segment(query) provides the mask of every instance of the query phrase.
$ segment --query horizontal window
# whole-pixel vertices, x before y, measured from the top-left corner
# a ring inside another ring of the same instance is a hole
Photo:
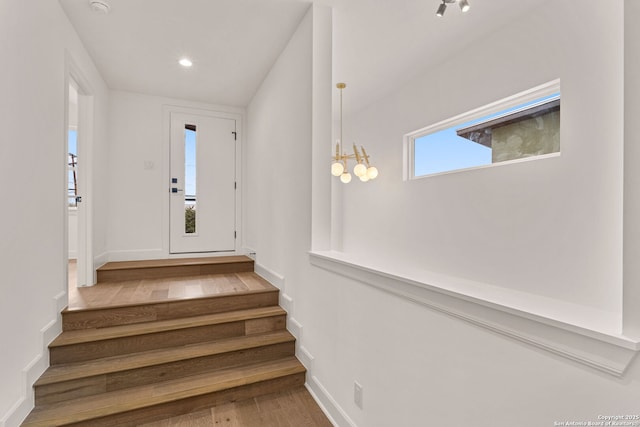
[[[408,164],[411,178],[477,167],[508,161],[545,155],[560,152],[560,101],[559,82],[554,82],[508,98],[470,112],[420,130],[406,136],[406,140],[410,146],[408,152]]]

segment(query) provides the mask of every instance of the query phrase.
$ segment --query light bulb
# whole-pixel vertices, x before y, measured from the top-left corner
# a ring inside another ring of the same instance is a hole
[[[460,0],[459,3],[459,7],[460,7],[462,12],[467,12],[470,8],[470,6],[467,0]]]
[[[341,182],[346,184],[350,182],[352,178],[350,173],[348,172],[344,172],[340,177]]]
[[[358,163],[354,168],[354,170],[353,171],[356,176],[360,177],[365,174],[366,174],[367,169],[365,165],[361,163]]]
[[[369,179],[373,180],[374,179],[378,176],[378,171],[376,167],[372,166],[368,168],[366,174],[367,175]]]
[[[337,161],[331,164],[331,172],[333,176],[341,176],[344,171],[344,166],[342,162]]]
[[[366,182],[370,180],[370,179],[366,173],[365,173],[358,178],[363,182]]]

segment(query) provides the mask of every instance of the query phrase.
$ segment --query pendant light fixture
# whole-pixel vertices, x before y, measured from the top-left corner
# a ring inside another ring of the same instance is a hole
[[[353,145],[353,154],[346,154],[343,150],[342,142],[343,140],[343,106],[342,97],[343,89],[347,87],[345,83],[339,83],[335,86],[340,90],[340,139],[337,140],[331,168],[331,172],[333,176],[340,177],[341,182],[348,183],[353,179],[348,169],[348,159],[355,159],[356,163],[353,169],[353,174],[363,182],[375,179],[378,175],[378,171],[375,166],[371,166],[368,155],[363,146],[358,149],[355,143]]]

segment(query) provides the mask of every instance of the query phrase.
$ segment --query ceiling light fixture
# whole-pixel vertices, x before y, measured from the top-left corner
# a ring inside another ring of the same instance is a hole
[[[191,67],[193,64],[191,60],[187,58],[183,58],[179,60],[179,64],[183,66],[184,67]]]
[[[442,17],[444,14],[446,10],[447,6],[447,4],[455,3],[457,2],[462,12],[466,12],[470,9],[470,5],[468,1],[469,0],[442,0],[442,2],[438,7],[436,14],[438,17]]]
[[[105,15],[109,13],[110,9],[110,7],[108,3],[104,0],[91,0],[89,3],[92,10],[95,12]]]
[[[342,148],[343,134],[343,125],[342,92],[346,85],[345,83],[339,83],[335,86],[340,90],[340,138],[336,143],[336,150],[331,167],[331,172],[333,176],[340,177],[341,182],[348,183],[351,181],[352,177],[348,170],[347,159],[355,159],[357,163],[353,170],[354,174],[363,182],[375,179],[378,175],[378,171],[376,167],[370,165],[369,157],[362,145],[358,151],[357,145],[353,144],[353,154],[345,154]]]

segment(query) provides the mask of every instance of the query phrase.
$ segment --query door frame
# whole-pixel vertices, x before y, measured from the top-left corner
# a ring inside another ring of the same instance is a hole
[[[94,121],[94,100],[93,91],[89,82],[69,52],[65,50],[65,73],[64,82],[65,92],[64,137],[63,162],[61,162],[64,168],[64,226],[63,250],[62,252],[66,286],[68,286],[68,189],[68,133],[69,111],[69,87],[74,81],[78,94],[78,126],[77,147],[80,160],[78,166],[78,185],[81,189],[82,205],[78,209],[78,235],[77,258],[78,262],[77,279],[77,286],[93,286],[96,282],[96,276],[93,255],[93,179],[92,172]]]
[[[242,202],[243,198],[242,171],[242,151],[244,127],[244,111],[240,109],[212,106],[208,108],[204,108],[165,104],[163,108],[163,131],[162,154],[162,177],[160,189],[164,195],[163,199],[162,220],[162,251],[167,258],[205,257],[216,256],[223,256],[233,254],[239,254],[242,247]],[[171,254],[170,249],[170,183],[171,175],[170,160],[171,138],[171,113],[178,113],[236,120],[235,169],[236,192],[235,203],[236,238],[234,244],[234,252],[207,252],[179,253]]]

